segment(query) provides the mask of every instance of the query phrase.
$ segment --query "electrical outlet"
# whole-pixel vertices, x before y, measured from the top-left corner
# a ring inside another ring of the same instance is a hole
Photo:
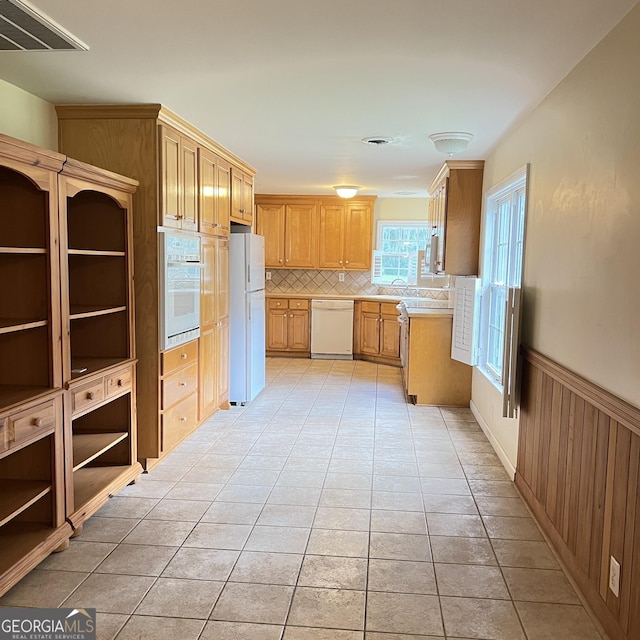
[[[339,282],[344,282],[345,280],[345,273],[341,272],[338,274],[339,278]]]
[[[609,589],[613,592],[616,597],[619,597],[620,573],[621,570],[620,563],[611,555],[610,560]]]
[[[272,275],[270,271],[266,271],[265,274],[265,279],[268,281],[270,281]]]

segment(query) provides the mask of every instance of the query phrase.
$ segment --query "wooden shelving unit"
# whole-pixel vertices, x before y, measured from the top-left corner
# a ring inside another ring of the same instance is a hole
[[[131,201],[137,182],[75,161],[68,160],[60,175],[60,226],[63,338],[63,377],[69,392],[65,398],[65,432],[69,445],[66,449],[67,517],[76,530],[114,493],[136,479],[143,469],[137,461],[136,439],[135,358],[133,321],[132,246]]]
[[[54,550],[65,548],[72,531],[65,519],[61,356],[59,349],[61,338],[58,233],[57,175],[64,163],[64,156],[0,135],[0,596]]]

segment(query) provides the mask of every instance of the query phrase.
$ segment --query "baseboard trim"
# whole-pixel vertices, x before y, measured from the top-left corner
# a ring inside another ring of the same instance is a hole
[[[480,413],[475,404],[471,400],[470,404],[470,408],[479,425],[486,436],[510,477],[513,481],[517,471],[509,459],[506,453],[498,441],[493,434],[489,426]]]

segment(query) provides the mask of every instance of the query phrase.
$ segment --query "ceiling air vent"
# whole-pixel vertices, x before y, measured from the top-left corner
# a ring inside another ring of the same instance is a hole
[[[397,139],[392,137],[387,137],[376,136],[372,137],[363,138],[362,143],[374,146],[383,146],[389,144],[397,143]]]
[[[89,47],[66,31],[50,19],[22,0],[0,0],[0,51],[36,51],[59,50],[88,50]]]

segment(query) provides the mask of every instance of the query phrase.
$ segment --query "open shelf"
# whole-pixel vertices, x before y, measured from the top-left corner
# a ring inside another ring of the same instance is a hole
[[[119,364],[125,364],[130,358],[110,358],[88,357],[81,357],[77,358],[73,358],[71,364],[71,377],[73,381],[83,377],[106,369]]]
[[[80,249],[69,249],[68,252],[69,255],[97,256],[116,257],[123,257],[127,254],[122,251],[115,251]]]
[[[103,492],[122,475],[131,472],[131,465],[119,465],[115,466],[91,467],[84,467],[78,470],[73,474],[74,492],[74,510],[77,511],[83,505],[96,496]]]
[[[33,320],[25,318],[21,319],[13,318],[0,318],[0,334],[4,334],[46,326],[48,324],[47,320]]]
[[[20,563],[35,550],[41,547],[45,547],[47,540],[52,537],[60,538],[60,542],[67,537],[64,533],[64,529],[58,529],[47,523],[37,522],[12,521],[0,528],[0,546],[2,550],[0,557],[0,576],[1,576]],[[43,556],[48,554],[51,550],[46,548],[42,550]]]
[[[70,311],[70,319],[74,320],[94,317],[126,311],[126,306],[110,307],[105,307],[94,305],[72,305]]]
[[[48,387],[24,385],[4,385],[0,384],[0,411],[10,407],[48,394],[55,390]]]
[[[39,481],[0,479],[0,527],[3,526],[51,491],[51,485],[43,481]]]
[[[8,247],[0,246],[0,254],[20,254],[41,255],[46,254],[47,250],[43,248],[25,247]]]
[[[74,434],[73,439],[73,471],[75,472],[83,467],[128,437],[128,432],[115,432],[113,433],[86,433]]]

